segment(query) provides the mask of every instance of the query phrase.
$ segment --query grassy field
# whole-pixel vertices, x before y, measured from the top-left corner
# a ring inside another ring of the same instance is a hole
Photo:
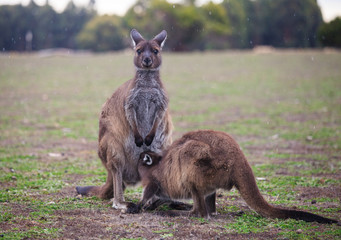
[[[109,201],[103,201],[96,198],[82,198],[76,195],[74,185],[100,185],[105,181],[106,173],[97,156],[98,115],[104,102],[120,84],[133,77],[132,52],[113,54],[91,55],[48,56],[7,54],[0,57],[0,239],[11,239],[197,239],[341,239],[341,228],[336,225],[326,225],[289,220],[265,219],[249,209],[236,191],[227,192],[219,191],[217,205],[218,215],[209,220],[199,218],[165,217],[149,212],[133,215],[124,214],[112,209]],[[268,54],[256,54],[252,52],[221,52],[182,54],[163,54],[162,78],[170,97],[170,107],[175,127],[174,139],[188,131],[198,129],[213,129],[228,132],[238,141],[252,166],[262,193],[271,204],[306,210],[340,220],[341,210],[341,52],[329,53],[315,51],[278,51]],[[137,202],[142,192],[141,187],[126,189],[125,195],[127,200]]]

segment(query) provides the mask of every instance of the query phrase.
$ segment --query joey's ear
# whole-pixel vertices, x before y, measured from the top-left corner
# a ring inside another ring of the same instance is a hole
[[[153,40],[157,42],[160,47],[163,48],[165,42],[167,37],[167,33],[164,29],[163,31],[159,33],[159,34],[155,36]]]
[[[151,157],[149,156],[151,155],[145,154],[144,158],[143,159],[143,163],[150,166],[150,164],[151,166],[153,162]]]
[[[131,37],[134,48],[135,48],[138,43],[144,40],[145,40],[142,36],[136,29],[132,29],[130,34],[130,38]]]
[[[158,155],[157,158],[157,163],[159,163],[162,159],[162,155]]]

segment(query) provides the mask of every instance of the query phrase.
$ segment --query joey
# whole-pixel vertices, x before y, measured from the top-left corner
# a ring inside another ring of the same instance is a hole
[[[177,140],[161,154],[149,151],[141,153],[138,168],[144,188],[143,198],[139,203],[139,209],[144,208],[149,204],[150,199],[155,197],[170,199],[174,199],[193,198],[193,207],[191,211],[183,213],[209,218],[215,211],[215,193],[217,189],[221,189],[230,190],[234,187],[239,190],[242,197],[251,208],[264,217],[285,219],[290,218],[311,222],[315,221],[321,223],[336,223],[341,224],[337,220],[331,219],[307,212],[282,208],[270,205],[262,196],[257,186],[253,172],[251,168],[239,146],[231,136],[223,132],[207,130],[200,130],[187,133]]]

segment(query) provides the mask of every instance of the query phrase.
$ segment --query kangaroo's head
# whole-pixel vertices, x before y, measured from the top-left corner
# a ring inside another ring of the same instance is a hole
[[[164,30],[157,35],[151,40],[147,41],[141,35],[137,30],[133,29],[130,34],[134,47],[135,52],[134,63],[137,69],[142,70],[155,70],[159,69],[162,61],[161,56],[161,51],[167,37],[167,32]]]

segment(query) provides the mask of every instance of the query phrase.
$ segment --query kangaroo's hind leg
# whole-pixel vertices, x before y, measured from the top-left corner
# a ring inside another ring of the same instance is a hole
[[[122,167],[120,166],[116,166],[111,168],[112,176],[113,176],[112,180],[113,184],[112,183],[113,189],[113,203],[112,207],[116,209],[120,209],[124,210],[128,207],[127,206],[124,200],[123,188],[122,171]]]

